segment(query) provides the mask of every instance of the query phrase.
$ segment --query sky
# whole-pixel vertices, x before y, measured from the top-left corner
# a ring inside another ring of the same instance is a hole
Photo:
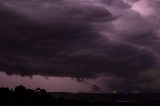
[[[12,88],[17,85],[24,85],[30,88],[42,87],[49,91],[68,92],[111,92],[116,90],[119,91],[145,91],[149,92],[156,91],[160,92],[160,50],[159,46],[160,42],[160,0],[0,0],[0,78],[0,86],[3,86]]]

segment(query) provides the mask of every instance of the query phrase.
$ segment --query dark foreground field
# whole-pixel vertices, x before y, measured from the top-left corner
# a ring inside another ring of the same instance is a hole
[[[48,93],[43,89],[37,88],[36,90],[26,89],[26,88],[22,86],[19,86],[14,89],[14,90],[6,88],[0,88],[0,106],[160,106],[160,94],[156,93],[120,93],[112,94],[94,93],[55,93],[57,92],[52,93]]]

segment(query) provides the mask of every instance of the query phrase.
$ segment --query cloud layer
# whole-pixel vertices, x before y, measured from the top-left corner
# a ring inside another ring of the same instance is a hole
[[[155,81],[150,74],[146,75],[149,71],[159,66],[159,46],[158,48],[159,40],[159,17],[156,13],[159,12],[158,1],[152,2],[148,0],[136,0],[132,1],[128,0],[83,0],[74,1],[72,0],[44,0],[24,1],[14,0],[14,2],[9,0],[5,1],[1,0],[0,15],[0,56],[0,69],[8,74],[33,75],[39,74],[45,76],[51,76],[70,77],[78,79],[82,79],[97,78],[101,76],[110,76],[121,80],[112,80],[109,82],[111,87],[118,89],[129,89],[134,87],[140,89],[140,84],[151,83]],[[147,6],[153,11],[149,14],[144,12]],[[98,89],[97,85],[93,88]]]

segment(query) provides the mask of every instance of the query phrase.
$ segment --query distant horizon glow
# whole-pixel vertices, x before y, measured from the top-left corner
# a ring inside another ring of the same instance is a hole
[[[19,75],[8,75],[3,72],[0,72],[0,87],[9,87],[13,89],[14,88],[19,85],[22,85],[26,87],[26,88],[35,89],[40,87],[41,88],[45,89],[49,92],[74,92],[72,93],[77,92],[83,92],[91,90],[89,89],[91,88],[87,85],[83,83],[78,83],[77,81],[70,78],[67,78],[63,77],[65,78],[55,77],[45,77],[37,75],[35,75],[31,77],[27,76],[23,76],[23,77]],[[84,90],[81,90],[82,89]]]

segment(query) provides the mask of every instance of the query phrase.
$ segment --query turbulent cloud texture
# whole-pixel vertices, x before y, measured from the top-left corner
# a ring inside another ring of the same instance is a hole
[[[134,88],[142,89],[146,84],[155,82],[154,77],[147,73],[152,73],[151,69],[157,69],[159,65],[159,32],[160,34],[159,25],[159,18],[158,14],[160,1],[140,0],[76,0],[78,1],[70,0],[27,0],[29,1],[21,0],[0,0],[1,4],[0,9],[0,69],[8,74],[33,75],[39,74],[45,76],[51,76],[70,77],[78,79],[83,79],[98,78],[102,76],[110,76],[116,78],[110,82],[106,81],[112,89],[129,89]],[[100,90],[95,84],[92,90]],[[146,13],[146,8],[148,8],[150,13]],[[143,87],[139,86],[143,84]]]

